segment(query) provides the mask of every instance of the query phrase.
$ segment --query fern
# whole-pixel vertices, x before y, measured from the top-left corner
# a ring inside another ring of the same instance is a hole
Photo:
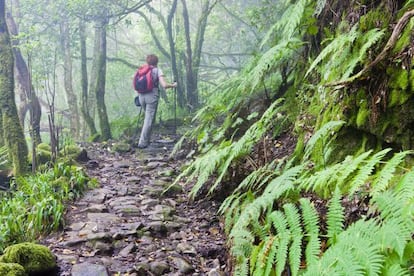
[[[288,246],[290,239],[290,233],[287,227],[287,221],[285,216],[282,212],[278,211],[274,211],[269,217],[277,233],[278,233],[279,243],[278,249],[276,255],[276,275],[281,275],[285,267],[286,263],[287,256]]]
[[[279,66],[284,62],[291,59],[297,52],[299,48],[303,46],[303,42],[301,40],[292,38],[284,40],[267,51],[262,55],[257,64],[246,77],[243,83],[245,88],[249,87],[249,91],[252,92],[256,91],[258,87],[269,73],[276,71],[277,72]]]
[[[9,155],[8,152],[7,147],[3,146],[4,147],[0,147],[0,170],[4,169],[8,169],[6,168],[10,167]]]
[[[408,276],[412,275],[412,270],[411,272],[406,269],[402,268],[401,266],[397,264],[394,264],[389,267],[385,268],[382,274],[384,276]]]
[[[384,37],[385,31],[377,29],[372,29],[365,33],[360,33],[357,29],[357,24],[348,32],[337,36],[323,49],[310,66],[304,77],[307,77],[315,68],[319,68],[324,80],[332,79],[330,80],[343,80],[349,77],[353,72],[356,66],[364,62],[372,46],[374,45]],[[321,65],[320,63],[324,61],[327,61]]]
[[[290,3],[286,8],[285,11],[281,17],[281,19],[276,22],[269,30],[266,34],[260,46],[262,48],[265,44],[269,42],[270,38],[276,35],[280,41],[288,40],[294,36],[303,19],[305,12],[306,5],[311,1],[307,0],[299,0],[294,5]]]
[[[305,160],[309,158],[314,149],[318,142],[327,144],[326,143],[327,139],[334,131],[338,131],[340,127],[341,127],[346,123],[343,121],[330,121],[322,126],[309,140],[306,146],[305,151],[304,158]]]
[[[272,126],[276,123],[274,120],[275,115],[278,111],[279,106],[283,99],[279,99],[270,106],[258,121],[251,126],[239,140],[235,142],[225,141],[217,148],[212,149],[204,155],[199,157],[186,169],[178,176],[172,185],[178,183],[183,177],[187,176],[186,184],[194,179],[198,179],[190,192],[190,196],[194,198],[214,173],[219,173],[214,183],[208,190],[209,194],[213,193],[217,187],[228,173],[228,168],[237,160],[248,154],[251,149]]]
[[[339,188],[337,187],[332,198],[331,199],[329,205],[329,211],[327,215],[327,237],[329,238],[328,243],[329,244],[335,244],[337,240],[337,236],[343,231],[344,215],[344,209],[341,204],[341,194]]]
[[[412,154],[412,152],[410,151],[405,151],[396,154],[389,160],[376,178],[372,185],[372,193],[375,194],[382,191],[385,191],[389,185],[392,178],[396,170],[396,167],[404,160],[407,155]]]
[[[381,269],[384,258],[379,252],[377,244],[370,237],[371,234],[376,232],[379,226],[372,222],[358,221],[340,234],[338,237],[338,242],[329,248],[319,260],[319,263],[312,263],[303,275],[379,275],[377,272]]]
[[[289,260],[290,270],[292,275],[298,275],[302,255],[301,252],[302,243],[303,235],[301,224],[300,215],[295,205],[289,203],[283,206],[292,236],[292,241],[291,245],[289,249]]]
[[[341,184],[346,182],[345,181],[350,177],[351,177],[354,172],[360,167],[361,163],[365,161],[372,152],[372,150],[370,150],[365,152],[354,158],[348,156],[342,163],[341,169],[340,169],[337,183]]]
[[[366,181],[371,174],[373,173],[375,166],[377,166],[384,157],[391,149],[388,148],[383,150],[376,153],[369,159],[365,165],[360,168],[358,172],[355,176],[351,181],[349,185],[350,186],[349,191],[350,194],[354,194]]]
[[[346,45],[351,43],[356,39],[357,35],[357,30],[356,26],[354,26],[349,33],[344,34],[340,35],[331,41],[320,53],[312,63],[309,67],[309,68],[305,74],[305,79],[316,67],[316,66],[331,54],[334,53],[340,53],[342,54],[344,49]]]
[[[317,263],[320,252],[321,244],[319,237],[319,218],[317,213],[315,209],[310,202],[309,199],[303,198],[300,201],[302,212],[304,227],[307,234],[307,243],[305,252],[306,258],[308,265],[312,265]]]

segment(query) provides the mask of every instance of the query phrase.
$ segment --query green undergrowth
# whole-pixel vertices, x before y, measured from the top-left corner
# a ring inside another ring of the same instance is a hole
[[[220,86],[207,106],[198,112],[194,120],[196,126],[179,141],[176,148],[188,141],[195,143],[197,156],[183,170],[176,180],[192,187],[190,196],[194,198],[204,192],[212,196],[232,190],[220,206],[220,213],[224,218],[230,253],[234,260],[234,275],[411,275],[414,267],[414,181],[412,127],[414,101],[412,96],[413,78],[409,47],[412,39],[413,18],[403,30],[389,56],[373,68],[360,75],[383,49],[392,32],[390,25],[407,10],[414,7],[413,1],[405,1],[402,10],[391,13],[383,5],[372,5],[360,14],[359,20],[353,21],[348,16],[363,4],[343,2],[346,11],[342,11],[338,1],[299,1],[280,1],[287,6],[279,21],[271,27],[262,44],[261,52],[245,68],[240,74],[229,79]],[[298,139],[295,150],[282,158],[269,158],[265,164],[258,166],[253,159],[260,155],[257,150],[265,136],[277,141],[286,132]],[[315,16],[335,8],[344,13],[337,26],[322,25],[315,31]],[[264,98],[269,100],[263,113],[249,107]]]
[[[62,163],[57,163],[54,167],[32,175],[18,177],[11,182],[10,192],[4,192],[0,194],[0,252],[8,245],[20,242],[29,241],[33,241],[42,234],[46,234],[59,229],[63,222],[63,216],[65,209],[65,203],[75,199],[82,195],[89,186],[94,185],[95,182],[86,175],[82,168]]]
[[[335,137],[331,132],[336,132],[343,122],[330,122],[315,134],[305,147],[305,153],[299,165],[293,167],[293,162],[289,162],[284,166],[267,165],[251,173],[223,203],[220,208],[220,212],[225,218],[226,230],[230,240],[232,254],[235,260],[235,275],[281,275],[286,272],[287,266],[292,275],[409,275],[413,265],[414,243],[411,236],[414,231],[414,181],[414,170],[411,164],[404,161],[414,152],[406,151],[393,153],[390,148],[378,151],[370,150],[353,156],[349,155],[341,162],[328,164],[324,162],[334,150],[330,148]],[[325,144],[321,153],[318,144]],[[350,217],[351,208],[355,213]]]

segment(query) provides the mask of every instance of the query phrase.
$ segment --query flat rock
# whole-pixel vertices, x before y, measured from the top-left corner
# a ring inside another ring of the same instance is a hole
[[[90,263],[82,263],[80,264],[75,264],[72,268],[71,275],[74,276],[109,276],[107,269],[104,266]]]

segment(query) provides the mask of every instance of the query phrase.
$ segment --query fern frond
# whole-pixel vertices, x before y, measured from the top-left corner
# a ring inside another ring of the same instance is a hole
[[[380,275],[387,276],[408,276],[412,275],[412,270],[411,272],[406,269],[402,268],[399,264],[393,264],[393,265],[384,269],[382,274]]]
[[[402,177],[398,183],[395,189],[396,193],[397,193],[397,197],[406,202],[413,199],[414,197],[414,170],[412,169]]]
[[[319,231],[320,233],[319,224],[319,217],[317,211],[311,203],[309,199],[305,198],[301,198],[299,201],[301,206],[303,222],[304,224],[305,232],[307,236],[307,243],[305,251],[306,260],[309,266],[318,262],[318,257],[320,253],[321,243],[319,237]]]
[[[361,37],[361,43],[362,45],[358,52],[358,55],[350,55],[351,57],[348,61],[347,67],[344,73],[341,78],[342,80],[347,78],[350,77],[354,70],[357,65],[364,60],[364,59],[367,55],[368,51],[372,45],[376,44],[380,39],[384,36],[385,32],[384,30],[374,29],[372,29],[367,32]]]
[[[303,237],[303,233],[301,225],[301,221],[299,212],[296,206],[290,203],[283,206],[288,223],[291,232],[292,238],[292,242],[289,248],[289,260],[290,270],[292,275],[297,275],[299,271],[302,254],[301,253],[302,241]]]
[[[283,101],[283,99],[279,99],[274,102],[271,105],[262,116],[261,119],[254,123],[238,141],[231,144],[223,150],[224,152],[219,151],[220,156],[212,158],[213,161],[219,160],[215,164],[214,162],[215,168],[220,172],[215,182],[209,190],[209,194],[213,193],[216,188],[221,182],[224,177],[228,172],[228,169],[233,162],[242,156],[250,152],[251,148],[257,143],[274,123],[274,114],[276,114],[279,109],[280,105]],[[200,180],[199,178],[190,195],[194,196],[196,191],[208,180],[204,177]],[[200,171],[201,176],[207,175],[210,176],[214,170],[204,172]],[[207,166],[212,167],[211,164],[204,164]]]
[[[327,217],[327,230],[328,244],[335,244],[337,240],[337,236],[343,231],[344,215],[344,209],[341,204],[341,193],[338,187],[337,187],[334,193],[332,198],[329,203]]]
[[[358,191],[361,186],[364,185],[367,180],[371,175],[374,170],[375,166],[377,166],[384,157],[391,149],[388,148],[378,152],[371,157],[364,166],[359,169],[357,174],[351,181],[349,185],[349,192],[351,195]]]
[[[326,46],[320,53],[312,63],[309,67],[309,68],[305,74],[305,79],[316,67],[316,66],[331,54],[334,53],[342,53],[346,45],[351,43],[356,39],[357,35],[357,25],[355,25],[351,30],[349,33],[344,34],[340,35],[331,41],[331,43]]]
[[[397,253],[400,258],[403,258],[405,248],[409,241],[411,241],[411,237],[412,233],[403,220],[396,218],[390,218],[383,222],[379,231],[374,233],[379,245],[381,246],[381,251],[386,252],[392,250]]]
[[[304,14],[306,6],[309,1],[307,0],[301,0],[294,4],[289,3],[280,19],[272,26],[266,34],[261,43],[259,48],[263,48],[275,34],[278,36],[280,41],[284,41],[290,39],[295,35],[296,31],[300,25]]]
[[[405,212],[407,206],[412,206],[412,201],[406,201],[402,198],[400,198],[398,192],[391,191],[387,191],[373,197],[372,201],[380,212],[380,215],[383,220],[381,230],[377,235],[378,239],[385,248],[394,250],[402,259],[406,245],[411,239],[411,235],[414,231],[414,225],[412,212]]]
[[[319,194],[326,196],[330,194],[330,189],[335,183],[336,185],[337,174],[341,172],[342,164],[336,164],[326,168],[322,170],[318,171],[314,174],[309,176],[306,175],[300,179],[300,187],[305,189],[307,191],[313,191]]]
[[[231,251],[233,256],[240,256],[240,254],[251,252],[254,239],[251,228],[253,224],[257,222],[264,213],[272,210],[274,202],[293,188],[298,174],[303,170],[303,166],[297,166],[284,171],[281,175],[271,181],[266,187],[263,193],[246,206],[242,210],[239,218],[230,232],[229,237],[232,241],[234,245]],[[266,219],[266,224],[271,222],[277,231],[282,231],[284,224],[286,229],[286,222],[276,222],[270,219]],[[281,251],[285,243],[283,242],[281,247],[278,247],[276,257],[278,259],[282,256]],[[282,237],[278,233],[278,240]],[[290,234],[283,239],[290,238]],[[235,267],[238,267],[237,262]]]
[[[252,92],[256,91],[258,87],[270,72],[277,72],[278,67],[286,61],[291,59],[297,52],[298,49],[303,46],[303,42],[301,40],[293,38],[284,40],[274,46],[268,50],[262,55],[257,64],[251,71],[249,75],[245,78],[244,83],[245,88],[250,87],[249,91]]]
[[[288,249],[288,247],[291,237],[290,231],[287,227],[288,222],[284,214],[280,211],[274,211],[270,216],[271,221],[273,225],[277,232],[279,240],[279,244],[276,255],[276,275],[281,275],[284,270],[286,264]]]
[[[385,258],[380,253],[378,244],[375,241],[372,234],[378,230],[378,225],[372,221],[364,221],[360,220],[352,225],[338,236],[338,242],[328,248],[320,259],[318,263],[311,264],[304,275],[380,275],[378,273],[381,269]]]
[[[355,158],[349,157],[349,156],[342,162],[342,166],[339,172],[339,174],[337,182],[339,186],[343,186],[346,180],[359,168],[361,163],[365,161],[368,156],[372,153],[372,149],[368,151],[364,152]]]
[[[395,172],[397,167],[398,166],[403,162],[407,155],[412,154],[412,151],[404,151],[396,154],[389,160],[376,177],[375,181],[372,184],[372,189],[371,193],[374,194],[386,190],[389,185],[390,181],[394,175]]]
[[[338,120],[340,121],[331,121],[323,125],[309,140],[306,146],[305,151],[304,158],[305,160],[309,158],[315,146],[319,141],[324,140],[329,136],[330,136],[333,131],[337,131],[346,123],[343,121]]]
[[[249,260],[247,258],[243,258],[243,260],[238,260],[239,265],[235,268],[235,276],[248,276],[249,274]]]

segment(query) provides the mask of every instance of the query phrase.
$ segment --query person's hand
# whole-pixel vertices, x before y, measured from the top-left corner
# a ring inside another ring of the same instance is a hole
[[[177,87],[177,82],[173,82],[171,85],[171,88],[173,88]]]

